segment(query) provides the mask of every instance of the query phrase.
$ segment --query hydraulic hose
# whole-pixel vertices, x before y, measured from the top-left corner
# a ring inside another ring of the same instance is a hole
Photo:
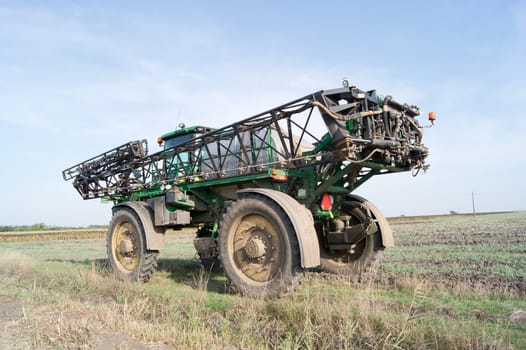
[[[353,114],[348,116],[348,118],[344,118],[343,116],[332,111],[326,106],[321,103],[317,101],[313,101],[311,104],[321,109],[329,116],[336,120],[341,121],[350,120],[354,119],[358,117],[364,117],[376,115],[384,113],[383,112],[383,110],[371,111],[364,111],[356,113]]]

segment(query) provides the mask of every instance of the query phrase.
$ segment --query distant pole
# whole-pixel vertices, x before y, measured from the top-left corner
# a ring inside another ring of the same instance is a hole
[[[474,192],[472,192],[472,204],[473,216],[475,216],[475,203],[474,196]]]

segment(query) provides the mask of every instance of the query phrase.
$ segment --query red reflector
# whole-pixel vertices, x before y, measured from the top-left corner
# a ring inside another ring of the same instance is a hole
[[[328,193],[324,193],[322,197],[320,206],[323,211],[328,211],[332,209],[332,204],[331,199]]]

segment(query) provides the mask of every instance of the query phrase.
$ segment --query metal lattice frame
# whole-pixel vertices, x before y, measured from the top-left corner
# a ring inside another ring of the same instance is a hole
[[[352,188],[380,171],[400,171],[425,167],[424,161],[428,150],[421,144],[422,134],[414,117],[419,114],[417,107],[399,104],[388,97],[382,100],[374,91],[364,92],[352,86],[339,89],[320,91],[233,124],[207,133],[163,151],[147,155],[146,141],[133,141],[65,170],[63,174],[65,181],[74,178],[74,185],[84,199],[88,199],[118,195],[126,196],[133,192],[159,185],[198,182],[267,173],[270,168],[291,170],[309,166],[320,166],[324,164],[339,163],[334,172],[346,172],[339,177],[346,177],[347,187]],[[312,128],[323,125],[315,122],[320,115],[329,133],[323,137],[316,136]],[[303,147],[307,140],[312,147]]]

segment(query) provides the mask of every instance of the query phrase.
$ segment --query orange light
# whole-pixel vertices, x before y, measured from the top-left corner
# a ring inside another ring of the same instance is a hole
[[[434,121],[436,120],[436,116],[435,112],[429,112],[428,114],[428,118],[430,121]]]
[[[158,144],[161,145],[163,143],[163,139],[159,136],[157,139]]]
[[[328,193],[324,193],[321,200],[320,206],[323,211],[328,211],[332,209],[332,204],[331,199]]]
[[[271,174],[272,179],[280,181],[287,181],[288,179],[288,177],[285,172],[281,171],[281,172],[277,169],[272,169]]]

